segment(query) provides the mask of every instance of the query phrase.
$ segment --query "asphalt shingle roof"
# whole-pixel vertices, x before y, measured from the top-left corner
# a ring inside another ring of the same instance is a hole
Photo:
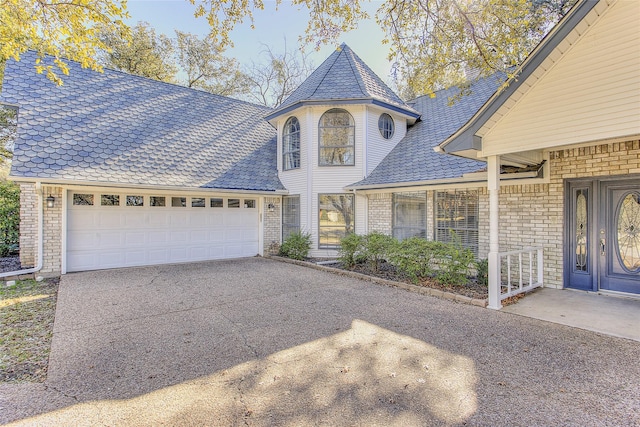
[[[487,163],[435,152],[432,148],[438,145],[455,132],[468,121],[493,94],[503,80],[497,75],[477,80],[467,91],[461,93],[461,89],[455,87],[436,92],[436,97],[422,96],[411,102],[414,108],[422,113],[421,120],[409,129],[406,135],[371,173],[368,177],[349,186],[351,187],[368,186],[458,178],[465,174],[483,170]]]
[[[273,117],[297,104],[310,101],[335,101],[356,99],[361,100],[374,100],[417,116],[417,112],[396,95],[346,44],[342,44],[279,106],[268,117]]]
[[[34,72],[34,54],[27,53],[20,62],[9,61],[6,66],[4,83],[0,101],[19,106],[18,137],[15,145],[11,175],[15,177],[143,185],[271,191],[285,189],[277,176],[276,149],[276,131],[262,118],[269,110],[260,106],[175,85],[163,83],[111,70],[100,73],[81,68],[77,63],[70,62],[70,75],[64,77],[64,85],[59,87]]]

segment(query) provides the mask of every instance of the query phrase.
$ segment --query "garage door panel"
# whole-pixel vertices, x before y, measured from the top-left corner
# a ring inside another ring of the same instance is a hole
[[[70,192],[67,216],[67,250],[66,257],[67,271],[76,271],[133,266],[253,256],[259,253],[259,218],[257,209],[244,207],[234,208],[227,207],[229,197],[224,199],[224,207],[211,207],[208,198],[204,207],[191,207],[190,196],[186,197],[188,206],[151,206],[149,196],[144,196],[144,206],[127,206],[73,205],[73,192]],[[127,194],[121,192],[120,199],[123,205]],[[100,194],[94,192],[94,200],[101,200]],[[169,201],[176,194],[164,196]],[[109,194],[115,194],[111,189]]]

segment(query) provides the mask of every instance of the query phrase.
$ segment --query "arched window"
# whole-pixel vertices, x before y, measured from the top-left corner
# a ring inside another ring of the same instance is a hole
[[[378,124],[381,135],[386,139],[391,139],[394,134],[394,122],[392,117],[388,113],[383,113],[379,118]]]
[[[323,114],[320,120],[319,127],[319,166],[327,166],[354,165],[355,151],[355,126],[353,118],[349,112],[341,109],[331,109]]]
[[[298,119],[295,117],[290,117],[286,122],[283,131],[283,170],[295,169],[300,167],[300,125]]]

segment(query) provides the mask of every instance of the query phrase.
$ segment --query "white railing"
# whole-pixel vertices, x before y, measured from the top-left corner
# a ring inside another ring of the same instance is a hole
[[[526,248],[519,250],[499,253],[501,281],[500,300],[543,286],[543,247],[536,247],[534,248]]]

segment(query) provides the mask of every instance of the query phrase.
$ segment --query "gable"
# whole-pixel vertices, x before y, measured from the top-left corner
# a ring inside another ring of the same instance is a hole
[[[475,133],[482,138],[482,156],[545,149],[574,144],[628,137],[640,134],[640,10],[640,2],[619,0],[607,8],[603,1],[593,9],[559,47],[538,68],[538,73],[529,78],[531,86],[515,101],[506,102],[494,115],[494,121],[490,121]]]

